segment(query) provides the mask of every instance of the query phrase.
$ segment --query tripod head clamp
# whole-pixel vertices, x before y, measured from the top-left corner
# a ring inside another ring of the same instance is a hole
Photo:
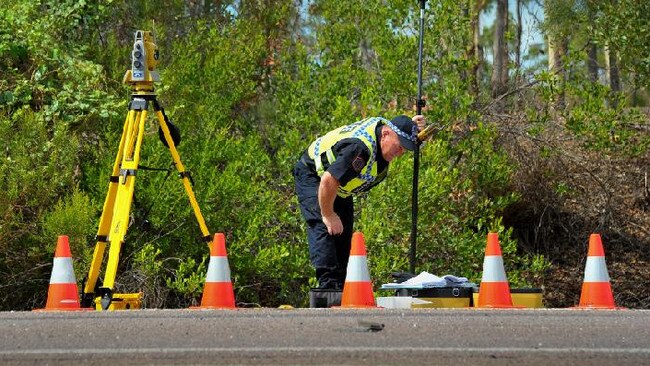
[[[153,32],[149,31],[137,30],[134,34],[134,42],[131,54],[131,69],[127,70],[123,82],[133,86],[136,91],[153,91],[153,82],[161,81],[158,73],[155,69],[158,63],[159,57],[158,49],[155,43]]]
[[[440,126],[433,124],[431,124],[418,133],[417,138],[419,142],[423,142],[430,138],[431,138],[436,135],[447,127],[447,125],[440,125]]]

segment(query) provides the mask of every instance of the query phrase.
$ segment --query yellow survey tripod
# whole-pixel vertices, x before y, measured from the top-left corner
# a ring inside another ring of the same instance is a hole
[[[105,310],[114,309],[140,308],[141,294],[113,294],[120,252],[129,224],[129,218],[134,192],[136,174],[138,170],[148,108],[152,105],[156,114],[159,126],[159,135],[164,144],[169,148],[173,161],[182,181],[205,241],[209,242],[211,238],[193,192],[191,175],[185,170],[175,146],[180,142],[180,134],[174,125],[170,122],[156,98],[153,84],[161,79],[155,70],[158,60],[158,51],[152,32],[137,30],[135,34],[131,69],[126,72],[123,82],[131,86],[132,91],[128,114],[125,121],[117,155],[114,164],[96,238],[96,244],[90,268],[81,298],[82,307],[94,307]],[[110,245],[106,269],[102,287],[96,287],[107,243]]]

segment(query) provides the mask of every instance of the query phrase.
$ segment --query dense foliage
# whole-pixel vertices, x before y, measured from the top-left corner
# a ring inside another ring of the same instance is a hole
[[[99,219],[127,108],[129,89],[122,83],[136,29],[153,30],[160,50],[158,96],[173,122],[182,130],[182,141],[178,148],[183,164],[192,172],[196,197],[211,232],[225,232],[236,298],[240,306],[306,305],[308,288],[315,284],[308,257],[304,227],[293,192],[291,170],[296,158],[318,134],[371,115],[414,114],[419,14],[417,1],[282,0],[180,1],[81,0],[18,2],[0,0],[0,139],[5,142],[0,163],[0,310],[32,309],[44,304],[57,234],[69,236],[80,286],[87,273]],[[648,163],[648,118],[627,103],[629,90],[618,93],[584,75],[585,55],[580,43],[586,36],[619,49],[622,74],[634,87],[635,103],[644,103],[642,85],[649,79],[647,4],[625,0],[623,13],[603,3],[594,22],[584,23],[583,34],[575,37],[567,64],[572,71],[566,83],[559,83],[557,75],[540,68],[527,79],[513,80],[512,92],[498,98],[498,112],[489,94],[489,76],[478,79],[479,91],[473,88],[472,69],[489,70],[489,62],[470,56],[475,0],[428,2],[425,34],[424,89],[428,122],[447,127],[421,148],[418,271],[465,276],[479,283],[487,231],[499,232],[509,279],[514,286],[549,286],[547,276],[559,256],[547,247],[532,245],[516,214],[532,215],[526,223],[545,217],[539,208],[544,201],[558,212],[570,212],[567,204],[585,192],[554,161],[562,161],[563,154],[601,154],[609,159],[632,159],[639,164]],[[185,307],[199,302],[209,254],[182,186],[174,172],[139,171],[126,244],[122,247],[116,287],[119,292],[144,291],[146,307]],[[391,272],[408,270],[413,156],[405,156],[391,165],[389,178],[378,188],[356,201],[357,227],[365,235],[374,285],[389,281]],[[144,166],[169,169],[172,157],[158,139],[154,119],[148,124],[142,152]],[[647,229],[633,234],[614,221],[609,227],[641,249],[650,244]],[[568,17],[580,15],[584,4],[576,0],[576,6],[545,22],[548,32],[561,28]],[[586,229],[591,216],[576,205],[571,214],[584,215]],[[584,244],[586,237],[577,237],[564,245]],[[555,103],[560,94],[568,101],[560,110]],[[570,305],[576,298],[569,296],[555,305]],[[649,302],[631,302],[631,306],[650,306]]]

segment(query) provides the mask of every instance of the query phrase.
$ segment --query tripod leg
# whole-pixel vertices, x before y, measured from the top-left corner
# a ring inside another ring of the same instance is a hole
[[[83,291],[81,302],[81,307],[91,307],[95,296],[95,289],[108,238],[109,231],[113,215],[113,211],[117,189],[117,185],[119,178],[119,171],[123,153],[128,127],[133,124],[134,116],[134,111],[130,109],[124,123],[122,135],[110,178],[108,192],[105,199],[96,237],[96,243],[87,279]]]
[[[165,118],[164,112],[156,100],[154,100],[154,107],[160,127],[162,130],[164,135],[174,162],[178,172],[183,181],[184,188],[189,198],[192,209],[200,227],[204,240],[209,243],[211,240],[210,233],[207,227],[203,216],[197,202],[191,185],[189,172],[186,171],[181,161],[168,127]]]
[[[135,110],[133,121],[125,134],[126,138],[117,187],[113,212],[113,219],[111,220],[109,241],[110,245],[106,271],[103,285],[100,289],[102,293],[102,307],[107,310],[111,302],[120,252],[129,223],[129,217],[135,184],[135,176],[138,168],[147,112],[147,102],[143,99],[135,98],[130,107]]]

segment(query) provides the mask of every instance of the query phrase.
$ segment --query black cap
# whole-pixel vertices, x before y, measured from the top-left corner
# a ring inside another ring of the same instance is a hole
[[[417,140],[417,126],[408,116],[404,115],[399,116],[395,117],[387,124],[397,135],[399,139],[401,146],[409,151],[413,151],[415,148]]]

